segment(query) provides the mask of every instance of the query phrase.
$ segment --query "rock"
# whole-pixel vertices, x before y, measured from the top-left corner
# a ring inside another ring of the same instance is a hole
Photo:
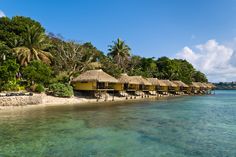
[[[42,96],[40,95],[34,95],[32,96],[14,96],[4,97],[0,97],[0,106],[19,106],[32,105],[41,104],[42,102]]]

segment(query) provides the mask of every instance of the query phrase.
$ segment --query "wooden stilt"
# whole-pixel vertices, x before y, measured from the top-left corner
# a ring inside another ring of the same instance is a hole
[[[113,89],[113,96],[112,101],[114,101],[114,95],[115,93]]]
[[[97,103],[99,101],[100,93],[99,94],[97,97]]]

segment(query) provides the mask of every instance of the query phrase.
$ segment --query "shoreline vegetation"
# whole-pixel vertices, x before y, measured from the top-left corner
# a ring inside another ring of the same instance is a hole
[[[210,94],[215,87],[212,83],[209,83],[205,74],[195,69],[191,63],[181,59],[171,59],[167,57],[153,58],[147,58],[132,54],[131,49],[125,42],[119,38],[110,45],[108,45],[108,52],[103,52],[99,50],[90,42],[81,43],[65,40],[61,37],[57,36],[52,33],[47,33],[43,26],[38,22],[28,17],[16,16],[11,18],[5,17],[0,17],[0,108],[7,108],[6,106],[17,106],[32,104],[50,105],[55,104],[74,104],[98,102],[111,100],[112,101],[139,100],[147,98],[158,98],[167,97],[175,95],[197,95]]]
[[[236,90],[236,82],[221,82],[217,83],[214,83],[214,84],[216,87],[216,89],[223,90]]]

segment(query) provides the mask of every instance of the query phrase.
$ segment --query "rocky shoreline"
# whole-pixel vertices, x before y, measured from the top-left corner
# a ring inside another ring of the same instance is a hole
[[[33,105],[41,104],[43,99],[42,96],[43,95],[35,94],[37,95],[29,96],[18,96],[0,97],[0,106],[18,106]]]

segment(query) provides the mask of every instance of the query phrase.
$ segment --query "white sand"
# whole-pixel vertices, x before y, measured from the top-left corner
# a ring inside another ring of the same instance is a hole
[[[42,97],[42,103],[40,104],[34,105],[16,106],[0,106],[0,111],[5,111],[21,109],[32,108],[44,107],[51,106],[70,105],[85,106],[94,105],[92,106],[97,105],[97,106],[103,104],[104,106],[104,102],[113,102],[113,97],[109,95],[107,101],[103,98],[104,99],[99,99],[97,102],[97,99],[91,99],[79,97],[74,96],[70,98],[63,98],[51,96],[49,96],[45,94],[40,94]],[[151,96],[144,98],[140,97],[142,96],[137,96],[134,100],[134,97],[132,97],[132,100],[129,96],[128,100],[125,98],[127,97],[116,97],[115,95],[114,100],[114,102],[120,101],[136,101],[152,99],[156,99],[157,97],[155,96]],[[159,99],[169,97],[169,96],[165,95],[167,96],[159,97],[157,98]]]

